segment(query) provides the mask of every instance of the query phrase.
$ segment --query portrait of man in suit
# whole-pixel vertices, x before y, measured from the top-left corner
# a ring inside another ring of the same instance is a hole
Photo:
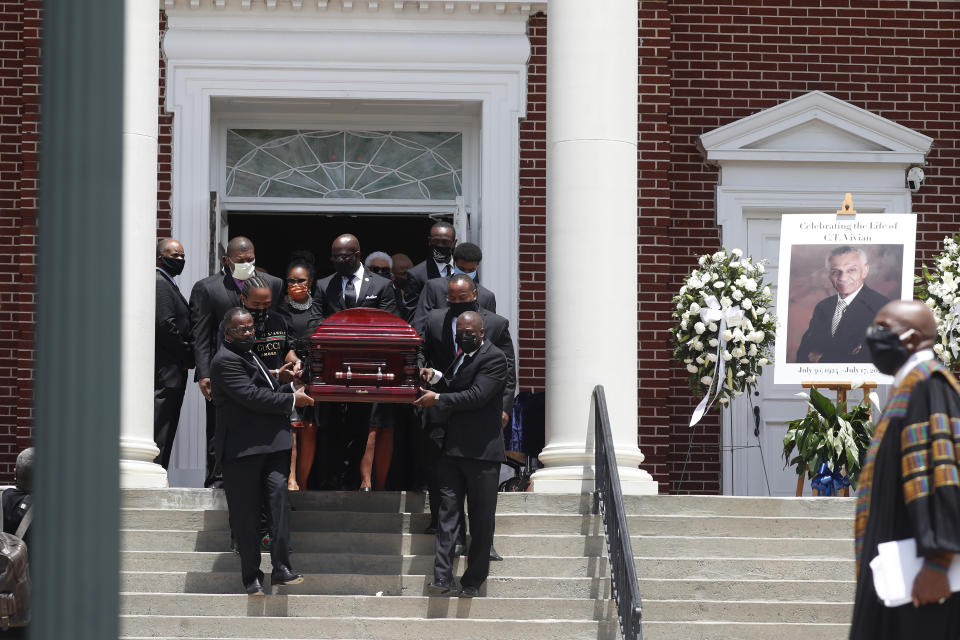
[[[795,245],[794,250],[794,272],[791,279],[805,277],[809,283],[814,280],[808,271],[797,269],[803,262],[797,255],[798,250],[812,256],[811,248],[825,257],[824,265],[832,293],[816,302],[811,313],[808,305],[793,304],[800,293],[791,290],[791,306],[788,319],[792,334],[806,326],[796,350],[788,348],[788,362],[805,363],[870,363],[870,356],[864,342],[866,330],[878,312],[890,299],[899,297],[900,273],[902,262],[902,246],[896,261],[896,254],[895,247],[884,245],[844,245],[832,247],[821,245]],[[875,265],[872,256],[884,258],[881,265]],[[801,316],[808,318],[805,323]]]

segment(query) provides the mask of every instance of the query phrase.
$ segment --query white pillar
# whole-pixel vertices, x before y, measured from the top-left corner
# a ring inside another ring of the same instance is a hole
[[[657,483],[638,467],[644,458],[637,445],[637,190],[638,0],[610,0],[600,3],[577,0],[551,0],[548,12],[547,77],[547,209],[546,446],[539,458],[547,466],[533,475],[534,491],[576,493],[593,491],[593,429],[591,393],[597,383],[605,387],[619,472],[625,494],[657,493]]]
[[[159,56],[159,0],[125,0],[124,66],[123,171],[122,194],[122,311],[120,483],[125,488],[167,487],[167,477],[163,467],[152,462],[158,453],[153,437],[153,394],[156,238]]]

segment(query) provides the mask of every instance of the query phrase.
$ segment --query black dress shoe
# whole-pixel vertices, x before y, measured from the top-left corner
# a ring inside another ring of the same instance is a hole
[[[271,574],[271,585],[275,586],[282,585],[293,585],[302,583],[304,579],[302,574],[295,573],[288,568],[281,566],[273,571]]]
[[[458,597],[465,598],[473,598],[479,596],[479,591],[478,587],[472,586],[462,586],[458,593]]]
[[[372,488],[368,486],[366,487],[361,487],[357,490],[360,492],[371,492],[372,490]]]
[[[428,596],[432,597],[447,596],[452,596],[456,591],[452,582],[432,582],[427,587],[426,591]]]
[[[456,543],[454,549],[454,556],[458,557],[467,556],[467,550],[464,544]]]
[[[265,595],[262,583],[264,576],[263,572],[258,572],[258,576],[248,583],[244,584],[244,588],[247,594],[251,596],[263,596]]]
[[[491,544],[489,555],[489,561],[503,561],[503,557],[498,553]]]

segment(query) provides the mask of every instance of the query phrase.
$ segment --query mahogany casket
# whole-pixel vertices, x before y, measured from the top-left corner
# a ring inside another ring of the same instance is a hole
[[[419,394],[418,371],[416,365],[418,347],[422,339],[408,323],[394,314],[378,309],[360,307],[341,311],[327,318],[310,337],[309,392],[316,401],[402,403],[412,402]]]

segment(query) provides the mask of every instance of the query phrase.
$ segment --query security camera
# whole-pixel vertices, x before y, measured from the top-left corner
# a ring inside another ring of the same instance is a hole
[[[924,180],[924,172],[921,167],[915,166],[910,168],[907,174],[907,185],[910,190],[914,192],[918,191]]]

